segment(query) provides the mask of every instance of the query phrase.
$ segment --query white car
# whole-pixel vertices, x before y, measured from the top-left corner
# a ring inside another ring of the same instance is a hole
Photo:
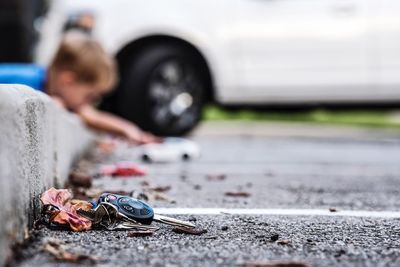
[[[141,126],[158,134],[182,134],[193,128],[199,120],[203,104],[209,100],[226,105],[234,105],[348,102],[400,102],[400,1],[396,0],[194,0],[95,0],[57,0],[44,23],[43,37],[38,47],[38,62],[46,63],[52,54],[65,23],[70,18],[79,19],[80,14],[91,14],[95,19],[93,33],[116,58],[119,64],[121,75],[121,83],[115,93],[105,101],[104,108],[136,122]]]

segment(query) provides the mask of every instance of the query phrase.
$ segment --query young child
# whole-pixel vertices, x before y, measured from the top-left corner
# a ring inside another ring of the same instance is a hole
[[[100,44],[87,35],[75,32],[71,32],[66,34],[62,40],[58,49],[47,71],[40,67],[35,65],[0,65],[0,83],[22,83],[31,86],[48,94],[59,104],[69,110],[78,114],[89,127],[124,137],[133,142],[138,143],[148,143],[157,141],[156,137],[139,129],[136,125],[128,121],[108,113],[97,110],[91,105],[112,89],[117,81],[117,76],[116,65],[113,59],[103,49]]]

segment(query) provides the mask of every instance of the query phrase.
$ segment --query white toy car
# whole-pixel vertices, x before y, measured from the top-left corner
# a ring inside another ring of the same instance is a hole
[[[198,145],[194,142],[187,139],[181,138],[174,138],[170,137],[164,139],[163,143],[151,144],[147,144],[140,147],[140,151],[139,155],[142,160],[149,162],[165,162],[178,161],[185,160],[183,161],[194,159],[200,157],[200,150]]]

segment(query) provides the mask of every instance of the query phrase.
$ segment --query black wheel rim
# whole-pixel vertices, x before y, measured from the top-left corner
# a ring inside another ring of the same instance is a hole
[[[180,59],[175,58],[164,61],[157,66],[150,77],[148,90],[150,113],[152,119],[156,127],[160,129],[167,129],[171,133],[183,131],[191,127],[197,122],[199,115],[202,99],[202,84],[200,79],[194,68]]]

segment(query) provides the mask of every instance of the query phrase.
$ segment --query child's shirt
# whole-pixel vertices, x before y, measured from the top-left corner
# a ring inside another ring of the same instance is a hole
[[[44,67],[34,64],[0,64],[0,84],[21,84],[29,86],[37,90],[44,92],[45,90],[46,71]]]

